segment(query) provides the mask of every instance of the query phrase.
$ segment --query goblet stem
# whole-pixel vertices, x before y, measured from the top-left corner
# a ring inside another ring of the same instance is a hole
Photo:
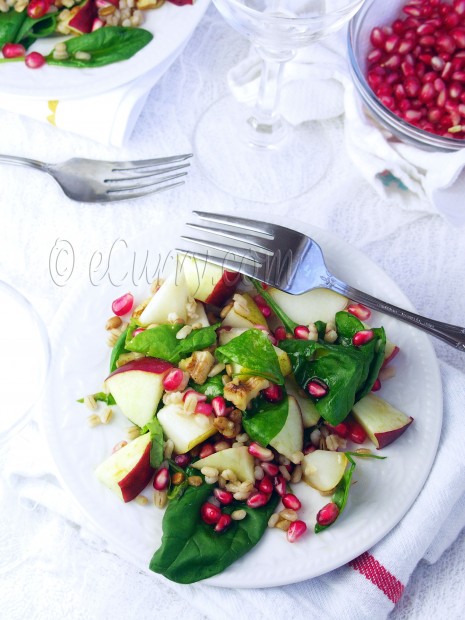
[[[250,129],[247,137],[250,144],[259,148],[271,149],[275,147],[286,138],[290,130],[290,126],[280,113],[279,108],[283,72],[285,64],[289,59],[289,55],[284,59],[278,59],[258,48],[257,50],[262,59],[262,69],[257,100],[251,116],[247,120]]]

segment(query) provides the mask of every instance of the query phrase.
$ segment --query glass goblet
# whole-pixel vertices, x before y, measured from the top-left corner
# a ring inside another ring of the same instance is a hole
[[[257,202],[275,203],[303,194],[321,179],[330,162],[330,148],[320,124],[315,122],[304,123],[296,127],[291,126],[279,112],[279,103],[284,65],[295,57],[298,50],[340,29],[363,4],[363,0],[213,0],[220,13],[233,28],[250,40],[261,59],[262,66],[257,99],[253,108],[239,104],[233,96],[223,97],[211,105],[199,120],[195,131],[194,144],[197,159],[207,177],[219,187],[229,194]]]

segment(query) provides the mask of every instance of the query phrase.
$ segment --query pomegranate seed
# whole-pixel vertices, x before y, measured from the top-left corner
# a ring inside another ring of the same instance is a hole
[[[321,508],[319,512],[317,513],[316,520],[319,525],[326,526],[331,525],[336,520],[339,515],[339,508],[334,502],[330,502]]]
[[[376,47],[380,48],[384,47],[384,43],[386,38],[385,34],[383,33],[381,29],[376,27],[371,32],[370,37],[370,41],[374,47]]]
[[[460,19],[459,15],[455,12],[449,12],[444,18],[443,23],[445,27],[450,29],[453,28],[459,24],[460,20]]]
[[[280,402],[283,398],[283,392],[282,388],[278,385],[271,383],[269,387],[262,390],[262,394],[267,401],[274,403]]]
[[[304,449],[304,455],[306,455],[316,450],[316,447],[312,445],[314,444],[309,443]]]
[[[318,379],[313,379],[308,383],[306,388],[310,395],[316,398],[321,398],[327,395],[329,389],[327,385],[322,381]]]
[[[5,43],[2,48],[2,53],[5,58],[14,58],[21,57],[25,56],[26,52],[25,48],[23,45],[15,43]]]
[[[301,503],[297,497],[294,494],[290,493],[286,493],[282,498],[282,502],[285,508],[288,508],[297,511],[301,508]]]
[[[335,426],[329,424],[329,423],[325,422],[325,426],[331,430],[334,433],[343,438],[347,436],[348,430],[347,425],[343,422]]]
[[[419,97],[422,102],[428,102],[434,99],[436,95],[436,92],[434,87],[432,83],[427,83],[425,84],[424,84],[420,92]]]
[[[199,458],[202,459],[207,457],[216,452],[213,445],[209,443],[203,445],[199,453]]]
[[[38,52],[31,52],[25,56],[25,62],[26,66],[32,69],[36,69],[41,67],[47,62],[44,56]]]
[[[381,382],[379,378],[378,377],[375,381],[371,390],[373,392],[379,391],[380,390],[382,386],[381,387]]]
[[[414,48],[417,42],[413,39],[404,39],[399,43],[398,50],[399,54],[404,55],[411,52]]]
[[[99,29],[105,25],[105,23],[102,19],[98,18],[94,18],[92,25],[91,32],[95,31]]]
[[[27,12],[28,16],[32,19],[37,19],[43,17],[47,12],[50,7],[50,4],[48,0],[30,0],[27,8]]]
[[[223,396],[217,396],[212,399],[211,404],[215,416],[220,417],[224,417],[226,414],[226,402]]]
[[[195,409],[195,413],[197,414],[201,414],[207,416],[211,416],[213,413],[213,408],[211,404],[206,402],[198,402]]]
[[[281,497],[285,495],[287,490],[287,484],[285,479],[282,475],[278,475],[275,479],[274,484],[275,490]]]
[[[346,421],[348,428],[348,438],[355,443],[361,444],[366,440],[367,436],[366,432],[360,424],[354,420]]]
[[[368,343],[374,338],[374,331],[367,329],[369,330],[360,330],[359,332],[355,333],[352,339],[353,344],[358,347]],[[415,111],[410,111],[413,112]]]
[[[169,471],[167,467],[162,467],[156,472],[153,482],[153,486],[156,490],[161,491],[166,490],[170,483],[170,478]]]
[[[263,506],[267,504],[270,498],[270,495],[260,492],[258,492],[251,495],[246,502],[249,507],[254,508],[258,508]]]
[[[290,524],[289,528],[286,533],[288,542],[292,543],[296,541],[304,535],[307,529],[306,523],[301,520],[296,520]]]
[[[465,0],[454,0],[452,4],[454,11],[460,16],[464,16],[465,14]]]
[[[379,49],[376,48],[369,53],[367,57],[369,63],[375,63],[379,62],[382,58],[383,56],[383,52]]]
[[[266,476],[259,482],[258,486],[258,490],[266,494],[268,494],[272,493],[274,487],[272,479],[268,476]]]
[[[114,300],[112,304],[112,309],[113,313],[117,316],[122,316],[128,313],[132,309],[134,302],[134,296],[130,293],[128,293]]]
[[[272,477],[278,475],[279,469],[279,468],[276,464],[268,462],[263,462],[262,461],[261,466],[265,473],[266,474]]]
[[[420,37],[418,42],[421,47],[426,48],[432,47],[434,46],[436,42],[436,38],[432,35],[425,35],[421,37]]]
[[[132,334],[132,337],[134,337],[143,332],[146,331],[145,328],[138,328],[134,330]]]
[[[185,387],[190,377],[179,368],[174,368],[167,372],[163,379],[163,386],[165,390],[170,392],[174,391],[181,390]]]
[[[419,36],[428,35],[434,34],[436,29],[435,28],[432,24],[428,23],[423,23],[417,28],[416,32]]]
[[[218,488],[213,489],[213,494],[218,501],[223,505],[227,505],[231,504],[234,500],[233,494],[230,492],[226,490]]]
[[[408,60],[404,60],[404,61],[401,65],[401,69],[405,77],[413,77],[415,74],[415,69],[414,64],[412,61]]]
[[[201,517],[204,522],[210,525],[217,524],[219,521],[222,515],[220,508],[213,504],[209,502],[205,502],[201,507],[200,512]]]
[[[457,99],[461,95],[463,90],[461,85],[457,82],[453,82],[449,89],[449,96],[453,98],[453,99]]]
[[[431,60],[431,64],[432,68],[436,71],[442,71],[445,65],[445,61],[441,58],[438,56],[433,56]]]
[[[347,307],[347,311],[351,314],[357,317],[359,320],[364,321],[369,319],[371,315],[371,311],[366,307],[359,303],[357,304],[351,304]]]
[[[252,442],[248,447],[248,452],[254,457],[262,461],[272,461],[274,457],[273,452],[267,448],[262,447],[261,445],[256,442]]]
[[[189,389],[184,393],[183,398],[183,402],[185,402],[188,396],[194,396],[197,400],[197,402],[204,402],[207,400],[207,396],[203,394],[192,389]]]
[[[404,83],[404,87],[408,97],[416,97],[419,93],[421,88],[421,84],[419,79],[412,75],[407,77]]]
[[[294,335],[296,339],[302,339],[307,340],[309,335],[309,330],[306,326],[300,325],[294,328]]]
[[[191,459],[191,457],[187,454],[179,454],[181,455],[177,455],[174,457],[174,461],[179,467],[184,468],[190,463]]]
[[[400,39],[397,35],[393,34],[389,36],[385,39],[384,46],[385,51],[389,54],[395,51],[399,45]]]
[[[286,331],[284,327],[282,326],[278,326],[275,331],[274,334],[274,335],[277,340],[278,341],[285,340],[286,338]]]
[[[420,8],[412,4],[410,4],[403,7],[403,12],[413,17],[419,17],[421,16],[421,12]]]
[[[220,533],[224,531],[231,525],[232,521],[232,519],[230,515],[226,514],[222,514],[217,523],[214,529],[215,532]]]

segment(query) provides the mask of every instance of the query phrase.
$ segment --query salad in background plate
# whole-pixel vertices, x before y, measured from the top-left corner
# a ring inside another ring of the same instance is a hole
[[[372,459],[383,458],[368,447],[368,439],[378,449],[389,445],[407,429],[413,419],[374,394],[395,372],[390,363],[399,348],[388,340],[382,327],[369,327],[370,310],[323,288],[297,297],[264,287],[257,281],[242,282],[240,276],[188,257],[178,257],[177,269],[165,281],[154,284],[152,295],[134,308],[134,297],[129,293],[115,300],[106,326],[112,348],[109,373],[100,392],[81,399],[93,410],[88,423],[93,427],[111,423],[112,417],[123,415],[130,421],[129,436],[116,444],[111,455],[104,455],[95,473],[98,480],[124,502],[148,504],[151,493],[156,507],[164,509],[162,540],[150,563],[151,569],[174,581],[188,584],[218,574],[254,547],[270,527],[280,529],[291,543],[336,526],[346,507],[355,467],[377,467]],[[298,490],[305,483],[328,498],[327,503],[312,514],[302,508]]]

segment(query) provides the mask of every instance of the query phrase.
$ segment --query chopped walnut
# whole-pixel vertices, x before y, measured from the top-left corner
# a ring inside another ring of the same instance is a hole
[[[180,362],[179,367],[188,373],[194,382],[198,384],[203,384],[207,380],[209,372],[215,364],[215,359],[211,353],[205,350],[206,351],[197,351],[193,353],[191,357],[185,359]]]
[[[224,386],[224,397],[235,405],[240,410],[244,411],[252,399],[258,396],[260,391],[267,388],[270,384],[268,380],[260,377],[250,377],[246,380],[240,379],[236,377]]]
[[[220,433],[225,437],[230,439],[234,438],[241,432],[242,428],[242,413],[239,409],[234,409],[229,415],[228,417],[218,417],[213,420],[213,424],[218,431]]]

